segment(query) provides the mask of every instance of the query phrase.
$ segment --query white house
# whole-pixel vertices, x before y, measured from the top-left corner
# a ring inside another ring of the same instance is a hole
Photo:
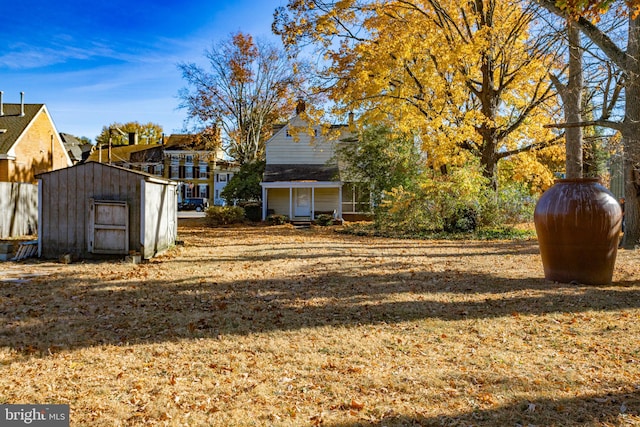
[[[311,129],[298,113],[287,123],[278,129],[266,143],[266,165],[262,183],[263,221],[270,214],[286,215],[291,221],[309,221],[321,214],[331,214],[338,219],[370,212],[369,195],[367,191],[365,202],[357,193],[360,187],[341,180],[341,172],[335,154],[335,146],[351,136],[348,125],[333,125],[326,136],[318,127]]]

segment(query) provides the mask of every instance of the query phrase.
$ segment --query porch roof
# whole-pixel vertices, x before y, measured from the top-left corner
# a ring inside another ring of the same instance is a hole
[[[289,164],[267,164],[265,168],[263,179],[263,183],[288,182],[296,182],[300,181],[309,182],[336,182],[338,185],[340,181],[339,174],[339,170],[337,165],[311,165]]]

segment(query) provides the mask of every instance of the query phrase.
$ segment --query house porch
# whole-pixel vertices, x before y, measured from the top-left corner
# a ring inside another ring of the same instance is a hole
[[[262,220],[266,220],[267,216],[271,214],[286,215],[291,222],[306,221],[311,221],[321,214],[330,213],[340,220],[342,216],[342,184],[338,181],[291,181],[287,182],[262,182],[262,197],[263,203]]]

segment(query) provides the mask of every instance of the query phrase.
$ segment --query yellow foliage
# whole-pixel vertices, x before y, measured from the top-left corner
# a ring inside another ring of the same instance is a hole
[[[419,135],[430,166],[461,165],[472,155],[486,162],[496,162],[511,151],[515,153],[555,138],[553,131],[543,127],[560,111],[548,78],[549,69],[555,66],[553,57],[541,55],[532,57],[528,27],[533,18],[530,10],[524,10],[521,2],[513,0],[486,0],[474,2],[414,0],[370,1],[363,5],[352,0],[340,1],[322,11],[305,6],[308,2],[301,0],[289,10],[297,13],[298,24],[306,24],[306,19],[315,19],[316,25],[309,37],[322,40],[329,64],[322,75],[336,79],[328,95],[335,106],[334,113],[341,115],[354,110],[361,111],[360,121],[370,123],[388,123],[400,131]],[[336,32],[340,33],[342,43],[335,43]],[[484,167],[491,171],[492,165],[485,163]],[[481,156],[490,151],[493,156]]]

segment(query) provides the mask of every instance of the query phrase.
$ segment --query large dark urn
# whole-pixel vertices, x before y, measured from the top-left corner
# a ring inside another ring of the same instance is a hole
[[[535,207],[534,219],[546,279],[564,283],[576,282],[581,284],[598,285],[611,283],[620,235],[622,219],[621,207],[613,195],[595,179],[566,179],[558,181],[542,195]]]

